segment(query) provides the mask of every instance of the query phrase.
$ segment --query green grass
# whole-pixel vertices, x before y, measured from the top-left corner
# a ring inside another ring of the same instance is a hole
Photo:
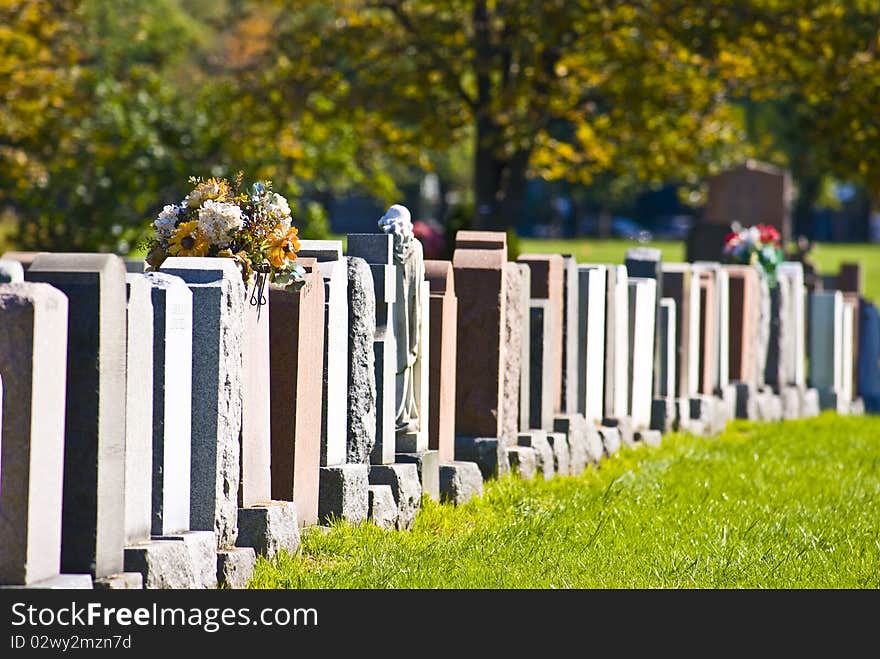
[[[812,258],[821,274],[837,274],[841,263],[856,262],[863,264],[865,297],[880,302],[880,244],[834,244],[818,244],[813,253]],[[554,253],[573,253],[580,263],[623,263],[626,251],[639,243],[625,240],[598,240],[591,238],[562,240],[528,239],[523,238],[520,243],[521,252]],[[683,261],[685,257],[685,247],[683,242],[673,241],[656,241],[645,245],[662,249],[664,260],[672,262]]]
[[[580,476],[528,482],[511,478],[487,482],[484,496],[458,508],[426,501],[411,532],[383,531],[370,524],[334,523],[329,531],[306,531],[298,556],[282,555],[273,562],[261,558],[251,587],[269,588],[879,588],[880,579],[880,418],[826,416],[781,424],[732,423],[719,438],[706,439],[680,434],[666,436],[660,449],[629,449]]]

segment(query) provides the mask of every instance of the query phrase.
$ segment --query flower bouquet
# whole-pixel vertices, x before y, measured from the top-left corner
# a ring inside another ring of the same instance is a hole
[[[732,227],[733,231],[727,235],[724,250],[725,257],[732,263],[752,265],[759,269],[767,278],[769,285],[772,289],[776,284],[776,268],[785,259],[781,248],[779,232],[773,226],[760,224],[744,228],[736,222]]]
[[[255,182],[246,193],[241,191],[242,173],[231,183],[225,178],[190,177],[189,182],[195,186],[178,204],[166,205],[153,222],[155,236],[147,243],[150,249],[146,261],[157,270],[168,256],[207,256],[233,258],[239,267],[245,284],[249,286],[252,277],[256,272],[261,296],[265,278],[281,286],[297,288],[303,283],[305,270],[295,262],[299,245],[297,228],[292,225],[291,211],[285,197],[273,192],[271,181]]]

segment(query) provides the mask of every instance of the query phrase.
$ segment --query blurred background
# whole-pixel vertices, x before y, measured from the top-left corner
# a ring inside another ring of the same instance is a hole
[[[137,253],[158,210],[187,193],[189,175],[269,178],[290,201],[302,235],[310,239],[371,230],[390,202],[409,205],[429,257],[449,255],[450,235],[462,227],[510,230],[529,250],[575,252],[581,260],[618,261],[632,242],[661,245],[666,260],[685,258],[684,241],[705,214],[709,178],[753,158],[790,175],[788,248],[802,235],[821,269],[835,270],[841,261],[863,261],[867,295],[878,294],[871,264],[880,260],[870,243],[880,242],[880,32],[880,1],[789,0],[590,2],[503,0],[338,1],[244,0],[0,0],[0,246],[6,249]],[[741,217],[743,224],[763,222],[763,217]]]

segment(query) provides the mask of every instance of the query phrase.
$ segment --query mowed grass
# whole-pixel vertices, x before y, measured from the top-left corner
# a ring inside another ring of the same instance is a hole
[[[821,274],[837,274],[841,263],[861,263],[864,275],[865,298],[880,302],[880,244],[818,244],[810,256]],[[580,263],[605,263],[620,264],[624,262],[626,250],[639,244],[632,241],[612,239],[608,240],[599,240],[591,238],[560,240],[538,239],[522,239],[519,244],[522,252],[574,254]],[[685,261],[685,246],[683,242],[675,241],[655,241],[644,245],[661,249],[664,261],[676,262]]]
[[[460,507],[426,502],[411,532],[383,531],[370,524],[334,523],[329,531],[306,531],[298,556],[283,555],[273,562],[261,558],[251,587],[265,588],[880,588],[880,418],[825,415],[815,419],[773,424],[733,422],[723,434],[711,440],[683,434],[668,435],[660,448],[629,449],[579,476],[529,482],[509,478],[487,482],[484,496]]]

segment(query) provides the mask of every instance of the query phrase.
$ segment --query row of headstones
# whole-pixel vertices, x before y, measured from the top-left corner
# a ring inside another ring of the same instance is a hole
[[[27,283],[0,285],[0,320],[6,328],[0,347],[0,374],[5,385],[0,486],[4,528],[0,538],[0,584],[81,585],[88,581],[105,586],[204,587],[245,584],[256,555],[298,546],[298,527],[336,516],[400,528],[411,526],[422,494],[459,503],[482,491],[482,479],[514,470],[523,475],[577,473],[625,444],[654,443],[671,427],[714,433],[731,417],[790,418],[818,412],[819,403],[846,412],[854,394],[846,385],[853,344],[852,315],[840,293],[813,298],[807,315],[802,273],[796,263],[780,267],[780,286],[771,292],[753,268],[708,264],[663,264],[657,251],[633,250],[623,266],[578,264],[568,255],[524,255],[509,263],[504,233],[459,231],[453,261],[425,261],[414,288],[425,312],[414,326],[418,348],[407,375],[414,380],[416,428],[397,428],[401,401],[398,335],[412,313],[403,264],[396,259],[391,235],[350,234],[346,257],[339,241],[302,241],[299,259],[308,274],[300,291],[244,286],[232,260],[170,258],[158,273],[124,272],[120,259],[106,255],[7,255],[25,262]],[[805,357],[809,346],[810,382],[818,391],[806,389]]]

